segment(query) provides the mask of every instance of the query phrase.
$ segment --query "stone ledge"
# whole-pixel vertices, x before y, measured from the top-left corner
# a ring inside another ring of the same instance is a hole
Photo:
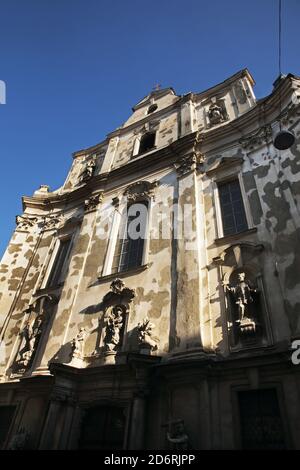
[[[255,228],[248,229],[244,231],[229,235],[219,238],[215,239],[215,241],[214,241],[216,245],[230,244],[233,241],[246,236],[251,235],[257,232],[257,227],[253,227]]]

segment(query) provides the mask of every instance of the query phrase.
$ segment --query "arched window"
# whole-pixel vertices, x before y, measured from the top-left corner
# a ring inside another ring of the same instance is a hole
[[[144,245],[146,237],[146,233],[148,216],[148,202],[146,201],[132,203],[127,207],[127,211],[123,214],[120,226],[113,259],[111,272],[113,273],[122,272],[142,265],[144,252]]]
[[[148,109],[147,114],[150,114],[156,111],[158,107],[158,106],[157,104],[153,104],[151,105],[150,105]]]
[[[146,133],[141,137],[139,150],[139,154],[141,154],[150,150],[155,147],[155,132],[149,132],[147,133]]]

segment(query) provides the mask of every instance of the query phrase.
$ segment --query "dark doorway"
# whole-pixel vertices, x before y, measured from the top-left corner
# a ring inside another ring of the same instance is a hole
[[[283,423],[282,423],[276,389],[262,389],[242,392],[239,393],[239,401],[241,428],[242,445],[243,449],[285,449],[286,445],[284,437]]]
[[[125,430],[126,417],[124,408],[108,406],[99,406],[97,407],[89,408],[85,413],[82,424],[79,445],[79,449],[117,450],[123,449]]]
[[[16,407],[14,406],[1,406],[0,409],[0,448],[1,450],[5,442],[15,413]]]

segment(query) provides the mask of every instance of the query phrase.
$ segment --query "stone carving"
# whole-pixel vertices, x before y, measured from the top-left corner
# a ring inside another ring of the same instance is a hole
[[[16,218],[17,230],[22,230],[27,231],[32,227],[38,222],[38,218],[37,217],[33,217],[23,216],[18,215]]]
[[[252,294],[257,292],[257,289],[251,287],[249,281],[246,280],[246,275],[243,271],[238,274],[238,283],[234,286],[230,286],[225,283],[223,283],[225,290],[233,294],[234,300],[237,307],[238,313],[238,320],[235,320],[239,323],[240,331],[243,332],[255,332],[256,323],[250,310],[250,306],[254,301]]]
[[[79,179],[80,184],[81,183],[85,183],[92,178],[95,172],[96,166],[96,158],[95,156],[88,160],[82,173]]]
[[[199,167],[204,161],[204,156],[199,152],[194,152],[184,157],[179,159],[175,164],[175,168],[179,176],[183,176],[199,168]]]
[[[108,306],[114,304],[119,304],[121,305],[130,303],[135,296],[135,292],[133,289],[127,288],[126,289],[125,284],[121,279],[117,278],[111,283],[110,287],[111,291],[106,294],[103,299],[103,304]]]
[[[124,310],[122,306],[116,306],[111,309],[106,315],[106,325],[104,341],[104,349],[108,352],[117,351],[120,346],[122,342],[122,333],[124,322]]]
[[[215,101],[210,104],[208,111],[209,125],[212,126],[219,124],[227,120],[228,120],[228,118],[225,106],[223,102],[217,102]]]
[[[158,185],[157,181],[152,182],[144,181],[139,181],[128,186],[124,192],[124,196],[130,201],[135,201],[144,199],[153,196],[154,190]]]
[[[139,342],[139,346],[140,350],[144,350],[149,351],[149,353],[158,349],[157,341],[153,338],[153,330],[155,326],[154,324],[150,322],[149,318],[146,317],[142,322],[138,324],[138,330],[139,334],[138,338]]]
[[[17,359],[17,363],[18,369],[27,369],[31,362],[32,357],[34,352],[36,348],[36,343],[37,343],[42,331],[42,319],[39,315],[33,323],[27,322],[23,329],[20,333],[22,340],[21,342],[22,346],[19,352],[19,358]]]
[[[96,210],[99,203],[101,203],[103,199],[103,193],[102,193],[92,196],[88,199],[86,199],[84,204],[86,213],[87,212],[90,212]]]
[[[55,229],[62,225],[63,221],[64,220],[62,215],[60,214],[58,215],[53,215],[49,216],[44,219],[43,229],[46,230]]]
[[[269,143],[272,141],[272,135],[273,135],[271,126],[267,125],[260,128],[258,130],[251,134],[239,140],[240,145],[241,144],[242,148],[251,150],[258,146]]]
[[[84,346],[86,338],[88,334],[88,333],[84,327],[81,327],[78,333],[72,341],[72,359],[77,358],[82,359],[84,356]]]
[[[12,438],[8,446],[8,450],[24,450],[28,449],[28,445],[30,437],[30,435],[28,431],[23,427],[18,430],[18,431]]]
[[[111,283],[110,290],[103,298],[101,305],[101,309],[104,314],[103,318],[104,320],[103,326],[102,335],[101,333],[103,347],[95,351],[96,356],[103,351],[105,358],[105,364],[113,363],[114,357],[121,347],[123,343],[126,325],[126,319],[129,314],[130,308],[130,304],[135,296],[135,292],[133,289],[127,288],[122,280],[117,278]]]
[[[45,295],[38,298],[32,306],[23,313],[30,315],[29,316],[24,327],[20,332],[21,342],[18,356],[13,367],[17,371],[24,371],[30,367],[31,365],[38,347],[39,342],[43,332],[48,322],[50,314],[45,305],[46,300],[51,305],[58,303],[57,302],[57,297],[49,295]],[[37,304],[39,304],[38,313],[35,313]]]
[[[183,418],[169,422],[168,424],[167,439],[169,443],[172,450],[186,450],[191,449],[188,436],[185,430],[184,422]]]
[[[240,104],[245,104],[247,101],[247,94],[245,90],[241,81],[238,81],[234,86],[234,91],[237,99]]]

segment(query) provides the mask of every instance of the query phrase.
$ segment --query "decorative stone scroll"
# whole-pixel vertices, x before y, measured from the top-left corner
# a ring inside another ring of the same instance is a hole
[[[192,152],[192,153],[183,157],[176,161],[174,165],[177,172],[179,176],[184,176],[187,174],[200,168],[200,167],[204,162],[204,157],[202,153],[198,152]]]
[[[256,131],[245,137],[239,140],[239,142],[244,150],[252,150],[262,145],[270,143],[272,140],[273,132],[272,134],[272,129],[270,125],[268,125],[260,128]]]
[[[62,214],[57,214],[59,215],[53,215],[47,216],[44,220],[43,226],[43,230],[47,230],[56,229],[62,225],[64,221],[64,218]]]
[[[133,201],[133,202],[147,198],[150,198],[154,193],[154,189],[158,186],[158,182],[156,181],[152,182],[144,181],[139,181],[137,182],[132,184],[127,187],[124,193],[124,195],[129,201]]]
[[[29,231],[30,229],[31,228],[38,223],[38,218],[36,217],[29,217],[28,215],[22,216],[18,215],[17,217],[16,215],[16,223],[17,225],[16,230],[21,231]]]
[[[91,198],[86,199],[84,203],[85,211],[86,212],[91,212],[97,209],[98,205],[102,202],[103,198],[103,192],[102,192],[98,194],[90,197]]]

